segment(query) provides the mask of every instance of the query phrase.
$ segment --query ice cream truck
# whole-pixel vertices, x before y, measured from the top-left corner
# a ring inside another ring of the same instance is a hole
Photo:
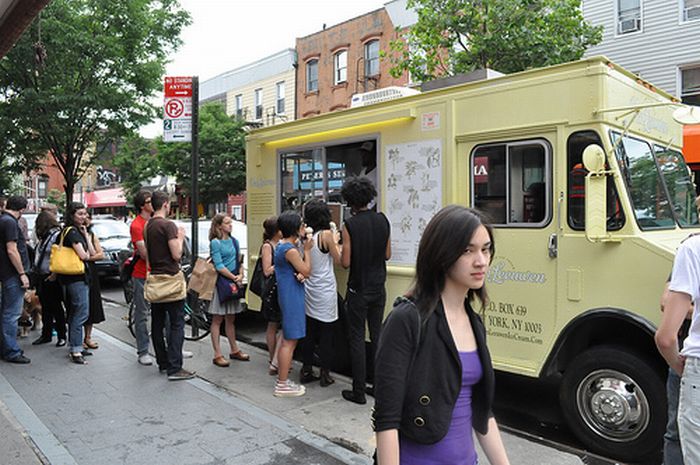
[[[653,336],[660,319],[659,300],[679,243],[691,233],[700,231],[695,204],[695,188],[681,152],[683,124],[698,115],[674,98],[602,56],[584,60],[466,83],[387,100],[387,95],[363,95],[357,107],[252,131],[247,138],[248,238],[252,270],[261,242],[263,220],[287,209],[298,209],[311,197],[327,201],[339,226],[350,213],[339,192],[345,177],[364,174],[373,180],[379,193],[375,207],[386,214],[391,224],[392,257],[388,264],[387,313],[394,297],[404,294],[411,284],[418,243],[427,222],[444,205],[457,204],[481,209],[494,224],[496,251],[486,281],[490,300],[482,312],[496,370],[558,381],[561,409],[571,430],[591,450],[623,460],[634,460],[659,450],[666,422],[666,367],[655,346]],[[338,288],[344,294],[347,273],[337,268]],[[249,307],[259,309],[259,302],[250,294]]]

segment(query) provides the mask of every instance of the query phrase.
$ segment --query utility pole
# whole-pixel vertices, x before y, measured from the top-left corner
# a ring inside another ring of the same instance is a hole
[[[191,173],[191,201],[192,205],[191,209],[192,215],[191,225],[192,229],[191,236],[192,240],[191,249],[192,256],[191,261],[193,267],[198,255],[198,182],[199,165],[198,142],[198,122],[199,104],[198,100],[199,92],[199,83],[198,76],[193,76],[192,79],[192,136]]]

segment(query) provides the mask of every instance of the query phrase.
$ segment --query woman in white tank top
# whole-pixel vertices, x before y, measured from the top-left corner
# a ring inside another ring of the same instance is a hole
[[[305,281],[306,336],[302,344],[303,367],[300,376],[300,383],[306,383],[320,379],[323,388],[335,382],[330,375],[330,367],[333,356],[333,324],[338,318],[337,286],[334,271],[334,264],[340,264],[340,252],[337,232],[330,229],[331,215],[329,208],[323,201],[315,199],[305,203],[304,214],[305,223],[315,231],[313,238],[314,244],[310,251],[312,267],[310,275]],[[320,377],[315,375],[312,368],[317,343],[321,369]]]

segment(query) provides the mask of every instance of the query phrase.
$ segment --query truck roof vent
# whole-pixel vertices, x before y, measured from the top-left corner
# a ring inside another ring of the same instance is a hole
[[[351,108],[365,106],[383,102],[407,96],[420,94],[420,91],[405,87],[391,86],[363,93],[354,94],[351,99]]]
[[[427,81],[421,84],[421,91],[426,92],[433,90],[440,89],[466,83],[491,79],[497,77],[504,76],[504,74],[488,68],[483,69],[478,69],[468,73],[445,77]]]

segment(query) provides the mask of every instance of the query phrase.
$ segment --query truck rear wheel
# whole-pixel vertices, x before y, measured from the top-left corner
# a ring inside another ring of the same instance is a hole
[[[665,383],[650,363],[643,358],[616,347],[605,346],[590,349],[576,357],[566,371],[560,389],[560,402],[568,425],[577,438],[591,451],[620,460],[633,461],[658,452],[661,446],[666,420],[666,400]]]

